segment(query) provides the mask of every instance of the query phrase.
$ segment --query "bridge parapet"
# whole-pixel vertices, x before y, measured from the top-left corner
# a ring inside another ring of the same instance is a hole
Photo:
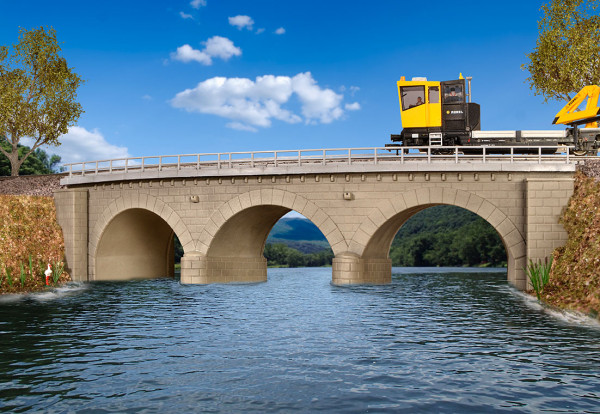
[[[527,154],[519,153],[524,150],[519,147],[504,147],[505,153],[500,154],[492,147],[445,147],[443,154],[430,147],[420,147],[391,149],[387,147],[322,149],[240,152],[170,155],[124,158],[65,164],[69,175],[61,180],[61,185],[66,185],[148,179],[197,178],[220,176],[302,174],[313,173],[350,173],[404,171],[488,171],[492,172],[543,171],[574,171],[577,160],[561,147],[540,146],[527,149],[531,152]]]

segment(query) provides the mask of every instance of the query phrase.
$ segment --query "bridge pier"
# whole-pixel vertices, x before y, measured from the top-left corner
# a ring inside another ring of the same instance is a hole
[[[353,253],[346,252],[334,257],[332,265],[332,283],[338,285],[361,284],[386,284],[391,283],[391,259],[364,259]]]
[[[181,283],[190,284],[229,283],[235,282],[240,283],[254,283],[267,281],[267,260],[263,257],[212,257],[204,255],[200,252],[195,251],[184,254],[181,260]]]

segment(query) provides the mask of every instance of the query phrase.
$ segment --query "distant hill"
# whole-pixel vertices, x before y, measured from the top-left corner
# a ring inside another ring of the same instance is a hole
[[[305,254],[315,253],[324,250],[329,249],[329,245],[326,239],[319,229],[309,220],[304,218],[292,217],[288,218],[284,217],[275,224],[268,237],[267,243],[270,244],[282,243]]]
[[[284,217],[275,224],[269,235],[269,239],[281,239],[299,241],[326,241],[326,239],[319,229],[309,219],[298,217]]]

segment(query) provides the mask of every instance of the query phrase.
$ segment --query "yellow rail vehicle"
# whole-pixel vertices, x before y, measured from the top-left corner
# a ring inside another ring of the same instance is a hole
[[[470,102],[470,81],[467,86],[465,80],[462,76],[458,80],[446,81],[429,81],[425,78],[414,78],[408,82],[403,76],[397,83],[400,105],[403,130],[400,135],[392,135],[392,141],[402,141],[404,146],[421,146],[425,145],[438,146],[447,146],[462,145],[470,136],[470,131],[480,130],[480,109],[479,104]]]
[[[396,147],[400,145],[404,147],[432,147],[436,153],[450,152],[454,150],[446,147],[462,146],[491,147],[489,153],[510,151],[507,147],[517,147],[516,150],[524,153],[538,151],[533,147],[546,146],[558,146],[569,147],[575,155],[596,154],[600,146],[600,130],[598,126],[600,108],[598,104],[600,93],[600,87],[593,85],[584,87],[555,117],[553,124],[565,124],[569,126],[566,130],[500,131],[481,131],[480,108],[479,104],[471,102],[471,77],[463,78],[461,74],[457,80],[443,81],[430,81],[422,77],[412,78],[409,82],[402,76],[397,85],[403,129],[400,135],[390,135],[393,142],[389,147]],[[560,149],[545,148],[543,152],[552,152]],[[468,152],[476,152],[482,150],[473,148]],[[585,123],[585,128],[577,129]],[[468,151],[463,148],[462,152]]]

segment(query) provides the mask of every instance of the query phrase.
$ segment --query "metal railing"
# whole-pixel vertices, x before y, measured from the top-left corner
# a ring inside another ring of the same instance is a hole
[[[420,162],[425,163],[443,162],[456,164],[465,163],[507,163],[524,162],[541,164],[547,162],[570,164],[576,158],[570,154],[570,148],[565,146],[509,147],[472,146],[454,147],[424,147],[378,147],[319,149],[236,152],[146,156],[81,162],[65,164],[69,177],[91,175],[134,172],[192,169],[196,170],[296,166],[340,164],[354,165]]]

